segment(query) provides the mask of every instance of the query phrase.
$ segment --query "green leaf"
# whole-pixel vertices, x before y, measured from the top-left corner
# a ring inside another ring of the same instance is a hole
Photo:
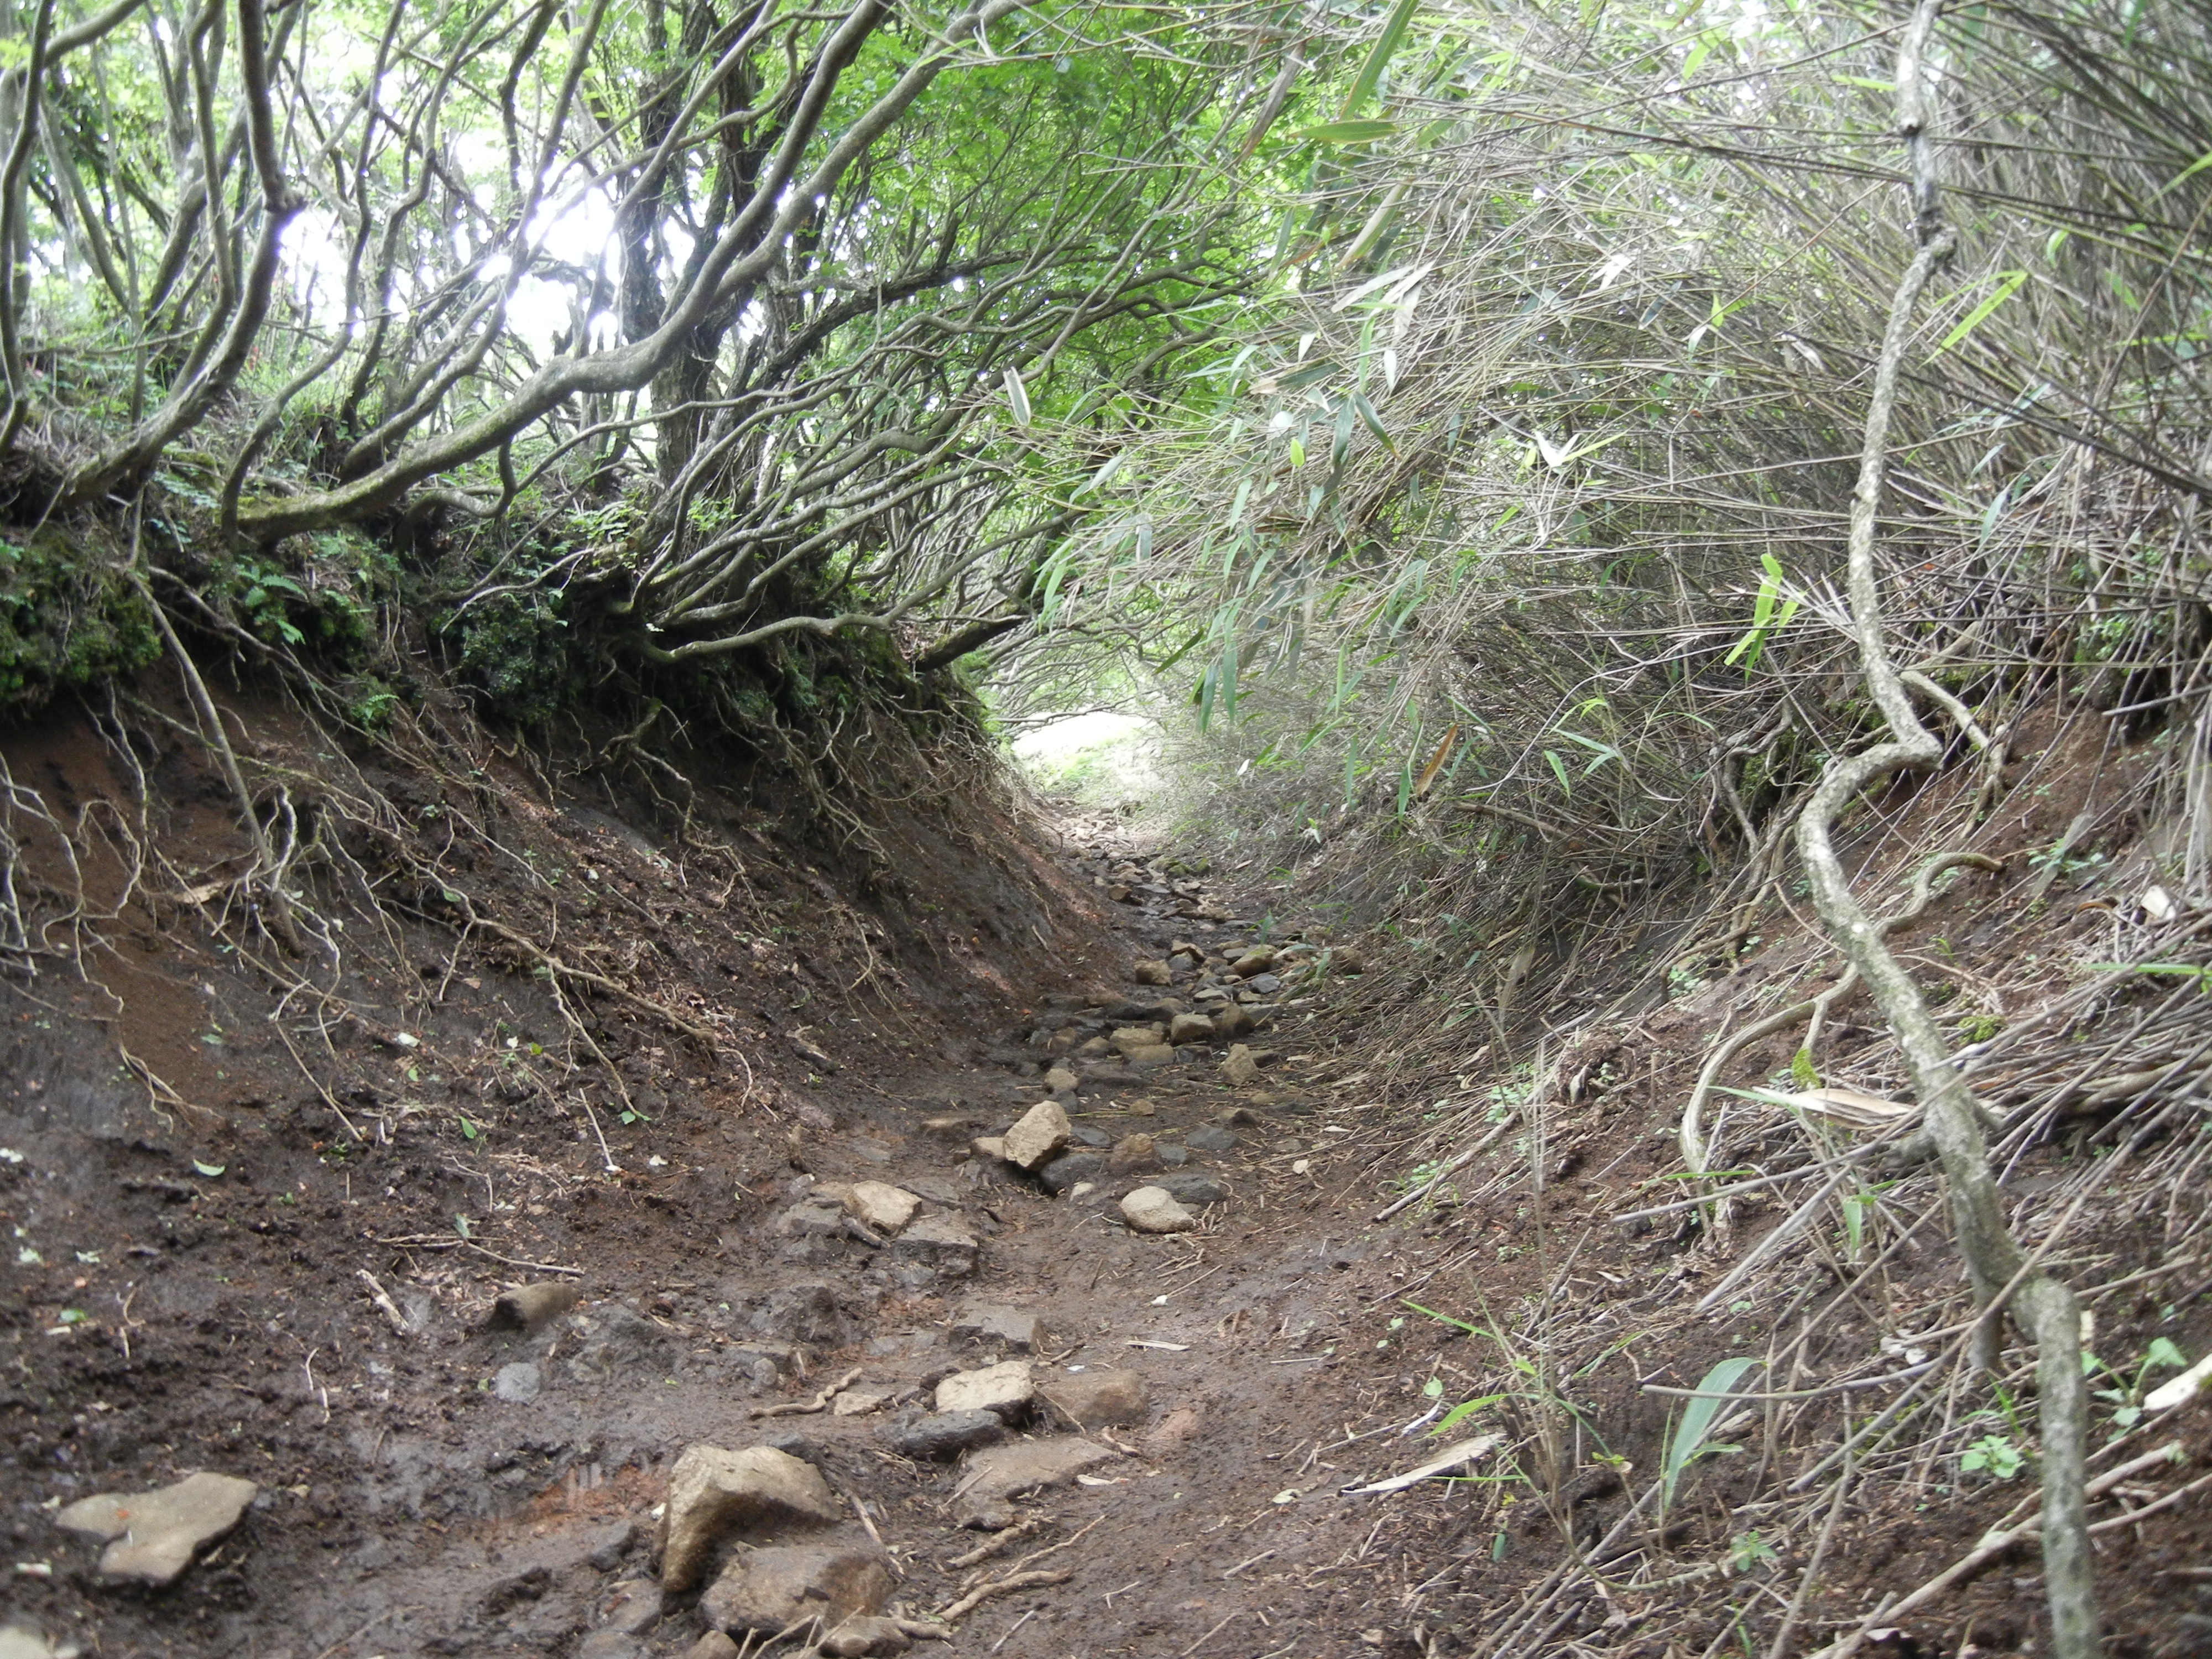
[[[1440,1435],[1455,1427],[1468,1417],[1506,1398],[1506,1395],[1501,1393],[1483,1396],[1463,1402],[1446,1413],[1429,1431],[1432,1434]]]
[[[1413,21],[1419,0],[1397,0],[1358,74],[1342,108],[1341,114],[1348,119],[1375,93],[1388,62],[1400,46]]]
[[[1355,389],[1350,394],[1352,404],[1362,421],[1387,450],[1395,454],[1395,445],[1380,420],[1379,416],[1364,392]]]
[[[1571,786],[1563,762],[1556,751],[1546,749],[1544,756],[1561,786],[1563,793],[1571,797]]]
[[[2024,284],[2029,274],[2025,269],[1998,273],[2001,279],[1998,288],[1982,301],[1941,341],[1925,361],[1929,362],[1966,338],[1976,328]]]
[[[1398,123],[1381,118],[1325,123],[1295,131],[1290,137],[1299,141],[1339,145],[1346,145],[1372,142],[1389,137],[1397,131]]]
[[[459,1120],[463,1134],[466,1139],[473,1141],[479,1138],[479,1131],[477,1126],[464,1115]]]
[[[1753,1358],[1741,1357],[1723,1360],[1713,1367],[1698,1385],[1697,1397],[1690,1399],[1667,1447],[1662,1470],[1662,1504],[1671,1503],[1682,1473],[1705,1449],[1705,1441],[1727,1399],[1723,1397],[1746,1373],[1764,1362]]]
[[[226,1173],[227,1165],[213,1164],[195,1159],[192,1167],[201,1176],[210,1179],[218,1178]]]
[[[2151,199],[2154,201],[2200,172],[2212,166],[2212,151],[2208,151],[2154,194]]]
[[[1032,423],[1032,410],[1020,373],[1016,368],[1009,367],[1005,371],[1005,383],[1014,420],[1020,428],[1028,428]]]

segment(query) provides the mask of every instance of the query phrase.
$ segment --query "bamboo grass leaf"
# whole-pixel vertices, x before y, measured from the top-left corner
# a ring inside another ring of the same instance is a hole
[[[2029,273],[2023,269],[1998,273],[2001,280],[1996,290],[1987,296],[1939,343],[1925,361],[1929,362],[1963,341],[2026,283]]]
[[[1697,1397],[1689,1400],[1668,1443],[1664,1458],[1662,1504],[1672,1504],[1682,1472],[1705,1449],[1705,1442],[1726,1401],[1725,1395],[1746,1373],[1763,1362],[1747,1356],[1725,1359],[1711,1368],[1698,1385]]]
[[[1348,119],[1374,94],[1388,62],[1402,42],[1415,14],[1419,0],[1397,0],[1358,74],[1340,113]]]

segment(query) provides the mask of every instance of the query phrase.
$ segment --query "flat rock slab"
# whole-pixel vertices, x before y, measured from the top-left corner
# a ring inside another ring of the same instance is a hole
[[[977,1452],[971,1460],[969,1472],[956,1493],[956,1515],[963,1526],[981,1526],[1004,1515],[1006,1500],[1027,1492],[1073,1484],[1079,1475],[1118,1460],[1118,1454],[1078,1436],[1016,1443]]]
[[[870,1180],[854,1183],[843,1200],[847,1211],[860,1222],[880,1234],[895,1237],[904,1230],[920,1208],[922,1200],[917,1194],[886,1182]]]
[[[875,1613],[887,1602],[896,1583],[884,1553],[870,1547],[774,1547],[747,1552],[731,1562],[701,1598],[700,1611],[710,1625],[727,1632],[747,1632],[773,1634],[811,1617],[819,1617],[825,1630],[854,1617]]]
[[[1167,1191],[1159,1186],[1143,1186],[1122,1198],[1120,1207],[1124,1218],[1133,1231],[1151,1234],[1172,1234],[1194,1231],[1198,1224],[1196,1217]]]
[[[1025,1412],[1035,1395],[1030,1364],[1025,1361],[1010,1360],[988,1367],[953,1374],[943,1379],[937,1387],[934,1401],[939,1414],[983,1409],[1007,1419]]]
[[[73,1502],[57,1513],[56,1522],[67,1530],[109,1542],[98,1565],[99,1576],[105,1580],[165,1586],[181,1576],[200,1547],[228,1534],[239,1522],[260,1490],[254,1481],[204,1471],[169,1486],[140,1494],[103,1494]]]
[[[668,1590],[684,1591],[702,1582],[716,1545],[735,1533],[763,1534],[787,1527],[832,1525],[846,1517],[818,1470],[799,1459],[763,1445],[736,1452],[703,1444],[686,1448],[672,1473],[662,1531],[662,1583]]]
[[[1049,1376],[1039,1390],[1047,1402],[1081,1430],[1139,1422],[1148,1413],[1151,1401],[1148,1385],[1140,1373],[1125,1369],[1103,1369]]]

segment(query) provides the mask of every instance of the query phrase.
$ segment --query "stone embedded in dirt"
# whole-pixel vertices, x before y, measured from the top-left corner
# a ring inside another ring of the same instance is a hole
[[[1132,970],[1132,978],[1139,984],[1164,988],[1172,983],[1172,974],[1168,963],[1164,960],[1139,961]]]
[[[646,1650],[635,1636],[621,1631],[601,1630],[586,1634],[574,1650],[575,1659],[646,1659]]]
[[[1131,1049],[1155,1046],[1161,1042],[1165,1033],[1164,1024],[1156,1024],[1118,1027],[1112,1034],[1112,1046],[1125,1054]]]
[[[1170,1024],[1168,1037],[1169,1043],[1177,1046],[1210,1042],[1215,1035],[1215,1027],[1212,1019],[1201,1013],[1185,1013],[1176,1016]]]
[[[1071,1143],[1088,1149],[1102,1151],[1108,1149],[1114,1144],[1114,1136],[1089,1125],[1077,1124],[1071,1127]]]
[[[1008,1434],[1003,1419],[993,1412],[978,1409],[933,1414],[885,1429],[884,1441],[896,1454],[917,1462],[946,1461],[979,1447],[999,1444]]]
[[[602,1572],[612,1572],[639,1541],[640,1529],[636,1520],[625,1518],[600,1529],[586,1559],[589,1565]]]
[[[1115,1144],[1108,1158],[1106,1168],[1109,1173],[1115,1176],[1152,1172],[1162,1167],[1156,1148],[1155,1138],[1148,1133],[1139,1132],[1125,1136]]]
[[[1149,1098],[1139,1097],[1128,1102],[1123,1109],[1127,1115],[1137,1116],[1149,1117],[1156,1115],[1158,1109],[1157,1103]]]
[[[961,1201],[959,1192],[952,1182],[943,1177],[927,1175],[916,1175],[905,1177],[902,1183],[906,1189],[931,1203],[947,1207],[957,1207]]]
[[[703,1580],[715,1546],[734,1533],[764,1533],[788,1526],[830,1525],[846,1517],[820,1473],[808,1463],[764,1445],[734,1452],[699,1443],[685,1449],[672,1471],[661,1533],[662,1583],[666,1589],[681,1592]]]
[[[1196,1217],[1166,1190],[1154,1184],[1135,1189],[1121,1200],[1121,1211],[1133,1231],[1150,1234],[1172,1234],[1193,1231],[1198,1224]]]
[[[1217,1036],[1233,1039],[1248,1034],[1256,1028],[1258,1022],[1249,1010],[1234,1002],[1222,1006],[1212,1018]]]
[[[975,1272],[981,1243],[956,1213],[942,1212],[929,1215],[913,1224],[896,1240],[894,1247],[901,1255],[919,1257],[940,1272],[956,1277],[967,1277]]]
[[[709,1631],[684,1652],[684,1659],[738,1659],[741,1649],[725,1632]]]
[[[520,1330],[531,1334],[576,1305],[582,1294],[581,1285],[572,1280],[555,1280],[521,1285],[495,1298],[487,1324],[489,1328]]]
[[[843,1202],[848,1212],[861,1223],[879,1234],[895,1237],[908,1224],[922,1202],[917,1194],[889,1183],[871,1180],[854,1183]]]
[[[1152,1177],[1152,1184],[1170,1194],[1177,1202],[1186,1206],[1204,1206],[1221,1201],[1226,1195],[1225,1188],[1217,1177],[1203,1170],[1182,1170],[1170,1171]]]
[[[40,1630],[23,1625],[11,1624],[0,1629],[0,1659],[76,1659],[82,1650],[73,1644],[58,1647],[52,1644]]]
[[[1136,1371],[1120,1369],[1103,1369],[1051,1376],[1040,1390],[1047,1402],[1079,1429],[1087,1430],[1140,1421],[1150,1409],[1150,1391],[1144,1377]]]
[[[818,1651],[830,1659],[859,1659],[859,1656],[903,1653],[913,1646],[913,1639],[895,1619],[865,1614],[846,1620],[821,1638]]]
[[[1055,1102],[1045,1101],[1031,1108],[1003,1136],[1005,1160],[1029,1170],[1039,1170],[1069,1143],[1070,1126],[1065,1109]]]
[[[1217,1122],[1224,1127],[1260,1127],[1262,1121],[1257,1113],[1245,1106],[1236,1106],[1226,1109],[1217,1115]]]
[[[1074,1052],[1080,1059],[1097,1059],[1115,1051],[1113,1045],[1105,1036],[1092,1036],[1079,1046]]]
[[[895,1398],[896,1391],[890,1389],[848,1389],[836,1395],[831,1402],[831,1414],[836,1417],[848,1417],[869,1414],[882,1409]]]
[[[954,1519],[963,1527],[982,1528],[1006,1515],[1006,1500],[1030,1492],[1073,1484],[1079,1475],[1115,1461],[1118,1454],[1076,1436],[1015,1443],[981,1451],[970,1460],[969,1472],[955,1500]]]
[[[1220,1069],[1224,1080],[1233,1086],[1245,1086],[1257,1080],[1259,1071],[1253,1052],[1247,1045],[1237,1043],[1232,1045],[1221,1062]]]
[[[843,1233],[843,1212],[841,1200],[827,1194],[811,1193],[779,1214],[770,1227],[774,1236],[787,1238],[823,1237]]]
[[[1162,1142],[1157,1147],[1157,1154],[1162,1164],[1170,1168],[1180,1167],[1190,1162],[1193,1155],[1186,1146]]]
[[[1246,951],[1230,965],[1229,971],[1241,978],[1249,979],[1268,971],[1275,965],[1275,951],[1261,945]]]
[[[811,1617],[819,1617],[826,1629],[854,1616],[876,1613],[888,1601],[896,1583],[884,1553],[872,1546],[777,1546],[750,1551],[734,1559],[700,1599],[700,1612],[710,1625],[724,1631],[773,1634]]]
[[[971,1115],[937,1115],[925,1120],[921,1127],[922,1133],[936,1138],[957,1140],[966,1136],[978,1121]]]
[[[1019,1352],[1032,1352],[1043,1346],[1046,1337],[1046,1328],[1037,1315],[996,1305],[986,1305],[973,1309],[957,1316],[952,1326],[953,1334],[985,1343],[999,1345]]]
[[[165,1586],[181,1576],[200,1547],[229,1533],[260,1492],[253,1480],[202,1471],[169,1486],[143,1493],[98,1495],[76,1501],[61,1509],[54,1519],[64,1529],[109,1542],[97,1565],[103,1580]]]
[[[770,1432],[763,1437],[760,1443],[819,1468],[823,1468],[823,1453],[817,1443],[798,1431],[787,1429]]]
[[[1177,1050],[1171,1045],[1159,1044],[1126,1051],[1125,1057],[1129,1064],[1141,1070],[1153,1069],[1173,1063],[1178,1059]]]
[[[1066,1154],[1052,1161],[1038,1172],[1040,1180],[1048,1189],[1056,1194],[1064,1193],[1083,1182],[1092,1180],[1107,1170],[1107,1158],[1097,1152]]]
[[[1044,1085],[1048,1091],[1056,1096],[1072,1095],[1079,1090],[1080,1080],[1076,1073],[1062,1066],[1055,1066],[1047,1072],[1043,1079]]]
[[[823,1280],[808,1280],[781,1286],[769,1291],[750,1315],[748,1322],[754,1333],[774,1342],[812,1344],[825,1346],[842,1346],[852,1332],[836,1288]]]
[[[1282,981],[1273,973],[1263,973],[1254,975],[1246,981],[1247,988],[1255,994],[1264,996],[1275,994],[1282,989]]]
[[[970,1143],[970,1151],[979,1157],[1000,1162],[1006,1161],[1006,1152],[1004,1138],[1000,1136],[982,1136],[975,1138]]]
[[[542,1376],[539,1366],[535,1364],[519,1362],[502,1366],[494,1376],[492,1390],[495,1398],[505,1403],[526,1404],[535,1401],[542,1390]]]
[[[1026,1413],[1035,1395],[1030,1366],[1027,1361],[1009,1360],[994,1365],[947,1376],[937,1386],[934,1399],[939,1414],[981,1409],[989,1411],[1008,1420]]]
[[[1240,1144],[1240,1138],[1227,1128],[1218,1126],[1203,1126],[1191,1131],[1183,1139],[1187,1146],[1200,1151],[1220,1152],[1232,1149]]]

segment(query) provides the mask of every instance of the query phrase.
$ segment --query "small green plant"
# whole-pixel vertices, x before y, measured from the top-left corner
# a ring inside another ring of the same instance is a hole
[[[1780,1559],[1774,1548],[1765,1541],[1758,1530],[1751,1529],[1735,1535],[1731,1541],[1729,1556],[1729,1570],[1738,1576],[1746,1575],[1775,1564]]]
[[[1790,1066],[1790,1081],[1801,1092],[1821,1087],[1821,1079],[1808,1049],[1801,1046],[1793,1054]]]
[[[1761,555],[1762,578],[1754,599],[1752,624],[1724,659],[1724,665],[1741,665],[1747,679],[1751,677],[1771,636],[1787,626],[1800,609],[1800,601],[1795,599],[1782,599],[1778,609],[1781,584],[1785,579],[1784,567],[1771,552]]]
[[[1996,1036],[2005,1028],[2006,1022],[2002,1017],[1993,1014],[1966,1015],[1960,1019],[1957,1029],[1958,1036],[1966,1042],[1972,1043],[1986,1042]]]
[[[1984,1473],[1999,1480],[2009,1480],[2017,1476],[2026,1463],[2025,1454],[2008,1436],[1989,1434],[1970,1443],[1960,1455],[1960,1464],[1962,1474]]]
[[[2185,1370],[2188,1361],[2179,1347],[2168,1339],[2162,1336],[2153,1339],[2130,1378],[2089,1354],[2084,1353],[2084,1372],[2092,1375],[2101,1370],[2116,1386],[2095,1390],[2096,1398],[2113,1404],[2112,1421],[2115,1429],[2123,1433],[2141,1419],[2142,1409],[2141,1403],[2149,1374],[2155,1370]]]

